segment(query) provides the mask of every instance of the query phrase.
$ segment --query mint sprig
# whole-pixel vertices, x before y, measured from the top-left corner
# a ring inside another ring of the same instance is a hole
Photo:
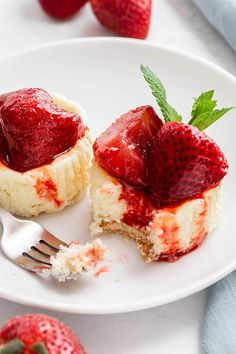
[[[217,105],[217,101],[213,100],[214,90],[210,90],[212,91],[203,92],[195,101],[192,108],[192,117],[188,124],[192,125],[196,127],[201,130],[205,130],[207,128],[220,118],[225,114],[234,108],[235,107],[230,107],[219,109],[215,109]]]
[[[150,69],[148,66],[142,65],[140,67],[146,81],[149,85],[156,100],[160,108],[164,118],[165,122],[178,121],[182,121],[182,118],[172,106],[167,102],[167,98],[166,91],[162,83],[157,77]]]
[[[228,112],[235,107],[229,107],[220,109],[216,109],[217,105],[217,101],[213,99],[214,94],[214,90],[210,90],[212,91],[203,92],[195,101],[192,108],[191,119],[188,124],[196,127],[200,130],[204,130]],[[146,81],[149,85],[156,100],[160,108],[164,118],[165,122],[178,121],[182,121],[182,118],[172,106],[168,103],[167,98],[166,91],[163,84],[149,67],[142,64],[140,67]]]

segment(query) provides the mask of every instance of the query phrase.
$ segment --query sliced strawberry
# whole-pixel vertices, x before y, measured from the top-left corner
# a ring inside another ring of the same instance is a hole
[[[99,21],[106,27],[119,34],[123,36],[142,39],[146,38],[149,29],[150,23],[152,4],[152,0],[121,0],[117,1],[113,0],[90,0],[91,5],[94,12]]]
[[[73,147],[79,138],[83,136],[86,128],[83,123],[80,117],[76,114],[68,112],[53,104],[52,99],[47,92],[41,89],[32,88],[30,89],[23,89],[0,96],[0,159],[12,169],[22,172],[50,162],[58,155]]]
[[[0,331],[0,346],[4,353],[20,353],[24,354],[43,353],[57,353],[86,354],[85,350],[76,335],[63,323],[51,317],[45,315],[35,314],[28,314],[30,315],[18,316],[8,321]],[[2,346],[7,344],[15,339],[15,346],[17,349],[17,344],[20,350],[16,352],[16,349],[13,351],[9,350],[5,352]],[[24,348],[21,349],[20,342]],[[42,348],[46,348],[44,352]]]
[[[158,132],[148,163],[148,170],[149,176],[148,181],[151,199],[157,208],[162,207],[174,206],[180,202],[200,194],[205,190],[218,184],[226,174],[228,169],[228,165],[225,156],[215,142],[203,132],[194,127],[184,123],[176,122],[171,122],[163,125]]]
[[[69,17],[77,13],[84,5],[87,1],[88,0],[39,0],[39,2],[46,13],[52,17],[54,17],[58,19],[64,19]]]
[[[162,125],[162,121],[160,120],[151,106],[141,106],[124,114],[111,125],[94,143],[94,151],[96,159],[99,161],[100,165],[112,175],[121,179],[135,186],[142,187],[146,187],[146,161],[153,143],[153,136],[155,136]]]

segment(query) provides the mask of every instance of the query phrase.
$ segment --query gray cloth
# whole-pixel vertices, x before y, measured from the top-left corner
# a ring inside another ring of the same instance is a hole
[[[194,2],[204,15],[215,28],[219,31],[232,47],[236,51],[236,0],[193,0]]]
[[[236,270],[228,276],[211,287],[209,289],[204,321],[202,331],[202,352],[205,354],[236,354]]]

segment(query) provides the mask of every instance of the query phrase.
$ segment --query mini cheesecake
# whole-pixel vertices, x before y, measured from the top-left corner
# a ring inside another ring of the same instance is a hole
[[[164,86],[151,70],[146,67],[142,67],[145,79],[149,84],[165,118],[161,120],[151,106],[140,106],[122,115],[96,139],[93,146],[94,154],[94,159],[91,170],[91,185],[90,190],[93,220],[91,226],[92,233],[96,235],[105,232],[115,232],[132,239],[136,242],[139,250],[145,261],[149,262],[161,260],[172,262],[200,246],[203,241],[217,226],[220,215],[221,189],[222,181],[228,170],[228,163],[223,153],[218,146],[203,130],[232,108],[213,111],[217,102],[212,100],[214,91],[204,92],[195,101],[192,111],[192,118],[188,123],[184,123],[181,117],[167,101]]]
[[[217,227],[220,217],[221,187],[220,185],[205,191],[197,197],[184,202],[174,207],[156,209],[152,203],[147,193],[143,191],[123,183],[116,178],[110,175],[95,161],[92,166],[91,171],[91,183],[90,192],[92,204],[93,221],[91,225],[91,232],[95,235],[114,232],[135,240],[143,258],[148,262],[159,260],[166,260],[170,262],[174,261],[182,255],[191,251],[198,247],[207,236]]]
[[[87,126],[84,110],[77,104],[56,93],[49,93],[41,89],[24,89],[0,96],[0,182],[0,202],[2,206],[12,213],[24,217],[36,216],[42,212],[51,213],[56,212],[80,200],[83,196],[88,184],[88,170],[91,164],[92,154],[92,145],[89,130]]]

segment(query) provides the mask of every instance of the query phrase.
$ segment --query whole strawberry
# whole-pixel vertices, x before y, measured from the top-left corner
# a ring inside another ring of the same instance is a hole
[[[143,39],[147,36],[149,30],[151,14],[152,4],[152,0],[90,0],[94,13],[102,25],[123,36],[127,37]]]
[[[87,1],[88,0],[39,0],[39,2],[46,13],[52,17],[59,19],[64,19],[69,17],[77,13],[84,5]]]
[[[150,195],[156,207],[161,208],[175,205],[180,201],[186,200],[199,194],[199,195],[206,189],[216,186],[223,178],[227,174],[228,164],[226,159],[223,153],[214,141],[206,134],[195,127],[181,122],[169,122],[164,124],[157,134],[149,159],[148,169],[149,173],[149,185]]]
[[[165,89],[162,83],[156,76],[147,66],[141,65],[141,69],[162,112],[165,122],[153,137],[153,142],[148,159],[147,166],[148,173],[147,184],[150,197],[156,208],[172,207],[179,203],[202,194],[206,190],[217,186],[228,172],[228,163],[223,153],[215,142],[206,134],[203,131],[226,113],[232,109],[232,107],[220,109],[216,109],[217,101],[213,100],[214,90],[203,92],[194,102],[191,115],[191,119],[187,124],[182,122],[182,118],[176,111],[167,101],[167,97]]]
[[[31,354],[35,353],[42,354],[86,354],[84,349],[79,340],[71,330],[64,324],[55,319],[45,315],[35,314],[30,314],[22,316],[18,316],[8,321],[0,331],[0,354]]]

